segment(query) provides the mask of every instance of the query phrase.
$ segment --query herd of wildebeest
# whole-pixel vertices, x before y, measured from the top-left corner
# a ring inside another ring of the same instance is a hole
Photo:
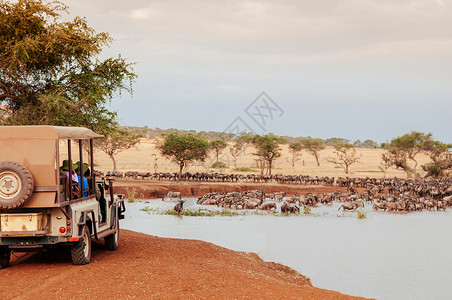
[[[355,210],[367,203],[373,206],[376,211],[399,212],[407,212],[427,210],[445,210],[452,205],[452,178],[433,179],[429,178],[404,179],[398,178],[384,178],[314,177],[303,175],[272,175],[266,176],[254,175],[192,173],[184,173],[184,180],[221,182],[225,181],[264,182],[273,182],[285,184],[295,184],[333,186],[342,187],[342,191],[338,190],[330,193],[309,193],[301,195],[294,194],[286,197],[285,191],[268,194],[262,189],[246,191],[225,193],[215,192],[206,194],[198,198],[197,204],[206,205],[215,205],[222,208],[239,210],[244,209],[277,210],[277,203],[281,203],[280,208],[282,213],[299,213],[301,208],[307,211],[319,204],[330,205],[334,202],[339,202],[343,210]],[[155,173],[151,177],[159,180],[175,178],[169,173]],[[176,192],[169,192],[163,200],[171,198],[181,198],[180,193]],[[183,200],[180,200],[175,210],[180,213],[183,208]],[[127,178],[139,178],[136,176],[131,176],[127,172],[122,175]]]

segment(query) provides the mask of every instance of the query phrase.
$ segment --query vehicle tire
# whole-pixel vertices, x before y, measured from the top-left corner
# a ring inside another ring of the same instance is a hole
[[[0,269],[3,269],[9,267],[10,259],[10,255],[11,251],[7,248],[0,248]]]
[[[119,233],[120,229],[119,227],[119,223],[117,220],[116,225],[116,232],[113,234],[109,235],[104,238],[105,240],[105,248],[108,250],[114,251],[118,249],[119,243]]]
[[[12,161],[4,161],[0,163],[0,209],[12,209],[22,205],[25,201],[29,199],[33,192],[34,184],[31,172],[23,165]]]
[[[76,243],[71,247],[71,253],[72,261],[74,265],[84,265],[89,263],[91,258],[91,238],[89,230],[85,225],[85,228],[82,235],[82,239]]]

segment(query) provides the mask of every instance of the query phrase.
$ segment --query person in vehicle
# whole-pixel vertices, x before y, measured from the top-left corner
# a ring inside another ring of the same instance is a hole
[[[80,161],[76,163],[76,170],[79,187],[83,190],[83,197],[87,197],[88,195],[88,182],[87,178],[90,174],[90,172],[89,167],[87,163],[83,163],[83,170],[81,170]],[[83,188],[82,188],[81,181],[81,173],[83,173]]]
[[[77,165],[76,164],[72,164],[72,177],[71,175],[72,181],[72,195],[73,199],[78,198],[80,194],[80,190],[78,182],[79,182],[79,178],[76,173],[75,171],[77,167]],[[60,169],[66,176],[69,180],[69,160],[65,160],[64,159],[63,164],[60,168]]]
[[[69,160],[64,160],[62,166],[60,167],[60,171],[61,169],[66,175],[68,179],[69,177]],[[77,165],[76,164],[72,164],[72,182],[79,182],[78,177],[75,171],[75,170],[77,167]]]

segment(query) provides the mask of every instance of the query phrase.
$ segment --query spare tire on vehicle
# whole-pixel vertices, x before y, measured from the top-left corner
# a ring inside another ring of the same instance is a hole
[[[19,163],[11,161],[0,162],[0,209],[10,209],[15,208],[23,204],[27,200],[29,199],[33,192],[34,184],[32,174],[26,167]]]

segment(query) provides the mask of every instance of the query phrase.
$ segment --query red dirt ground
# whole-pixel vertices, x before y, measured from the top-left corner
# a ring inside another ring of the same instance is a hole
[[[28,254],[20,258],[12,258],[12,266],[0,271],[0,291],[1,299],[131,299],[300,299],[350,299],[355,298],[336,292],[312,287],[309,279],[289,268],[280,264],[264,262],[255,254],[236,252],[203,241],[160,238],[122,229],[119,250],[112,252],[103,250],[103,242],[93,243],[93,253],[91,263],[84,266],[75,266],[71,264],[69,248],[57,249],[42,253]]]

